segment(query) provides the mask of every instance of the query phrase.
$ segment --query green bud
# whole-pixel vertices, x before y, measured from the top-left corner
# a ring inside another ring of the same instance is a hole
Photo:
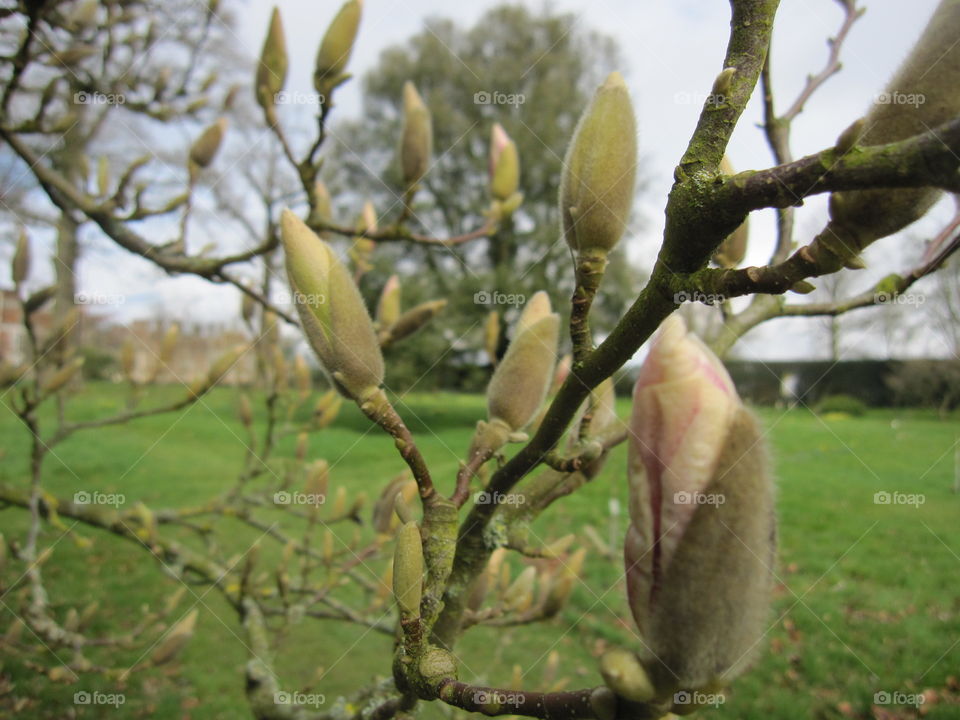
[[[384,286],[378,303],[376,315],[376,321],[381,329],[389,328],[397,322],[401,314],[401,286],[397,275],[391,275],[387,282]]]
[[[311,213],[310,224],[327,224],[332,222],[332,200],[328,189],[324,182],[318,180],[315,184],[315,204]],[[326,232],[320,232],[319,236],[325,240],[330,238],[330,233]]]
[[[422,581],[424,569],[422,542],[419,529],[416,523],[410,522],[402,525],[397,535],[393,568],[393,591],[402,615],[409,617],[418,616],[422,592]]]
[[[960,2],[945,0],[939,4],[920,38],[883,93],[879,95],[863,120],[862,132],[857,133],[856,144],[867,146],[883,145],[924,133],[956,117],[960,112],[960,94],[956,89],[960,81],[960,45],[955,41],[960,34]],[[897,232],[926,214],[942,194],[939,189],[926,187],[846,191],[832,194],[830,200],[830,222],[811,247],[823,270],[834,271],[845,265],[846,259],[859,253],[874,241]]]
[[[279,9],[274,6],[267,35],[264,41],[255,78],[255,90],[257,101],[264,110],[273,108],[277,94],[282,91],[286,80],[288,68],[288,58],[282,21]]]
[[[622,237],[632,207],[637,160],[637,133],[634,113],[626,86],[621,75],[614,71],[597,91],[580,120],[565,158],[560,194],[560,205],[563,235],[570,248],[579,253],[595,250],[603,252],[611,250]]]
[[[284,210],[281,217],[281,236],[286,255],[286,265],[298,312],[308,339],[326,371],[330,374],[337,389],[346,396],[359,401],[382,384],[384,372],[383,359],[371,319],[358,289],[347,271],[327,244],[318,237],[291,211]]]
[[[390,345],[403,339],[415,333],[428,323],[446,307],[447,300],[441,299],[422,303],[403,313],[398,319],[395,324],[388,329],[389,336],[384,340],[383,345]]]
[[[21,226],[12,263],[12,279],[15,285],[19,286],[27,277],[29,272],[31,256],[29,238],[25,229]]]
[[[516,144],[507,134],[498,122],[492,128],[490,148],[490,187],[492,196],[500,201],[505,202],[517,192],[519,183],[519,160]]]
[[[740,264],[744,258],[747,250],[749,235],[749,217],[747,217],[736,230],[727,237],[715,251],[712,259],[719,266],[725,268],[733,268]],[[724,175],[734,175],[735,171],[728,158],[724,155],[720,164],[720,172]]]
[[[802,295],[809,294],[815,291],[816,287],[812,283],[802,280],[801,280],[790,287],[790,291]]]
[[[241,345],[237,345],[223,353],[211,366],[208,372],[207,379],[208,386],[212,387],[218,383],[236,364],[240,358],[246,351],[248,347]]]
[[[515,335],[503,359],[497,367],[487,389],[488,411],[491,420],[499,420],[513,431],[521,430],[534,418],[545,397],[553,376],[559,332],[559,316],[551,311],[549,297],[542,291],[535,294],[527,304],[516,326]]]
[[[403,180],[408,188],[416,184],[427,172],[432,151],[432,125],[430,113],[412,82],[408,81],[403,86],[404,119],[400,151]]]
[[[228,122],[226,118],[221,118],[206,128],[190,148],[189,157],[191,164],[199,168],[206,168],[211,164],[219,149],[226,131]]]
[[[161,665],[174,659],[184,648],[193,636],[199,611],[198,609],[194,609],[172,626],[150,655],[150,659],[153,665]]]
[[[69,383],[84,364],[84,358],[80,357],[75,357],[62,367],[57,370],[42,386],[42,391],[44,395],[52,395],[60,390]]]
[[[251,402],[249,396],[245,393],[240,395],[238,406],[238,416],[241,422],[245,427],[250,428],[253,422],[253,412]]]
[[[327,29],[318,52],[314,77],[314,85],[318,92],[326,98],[335,87],[348,78],[343,74],[352,52],[362,13],[362,0],[349,0],[341,8]]]
[[[641,703],[649,702],[655,697],[656,691],[650,678],[640,661],[634,653],[622,648],[613,648],[605,653],[600,660],[600,672],[607,686],[619,696],[631,701]]]

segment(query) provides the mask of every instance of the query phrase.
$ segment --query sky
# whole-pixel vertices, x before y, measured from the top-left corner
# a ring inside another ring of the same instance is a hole
[[[729,4],[718,0],[557,0],[551,7],[575,14],[578,23],[617,39],[624,58],[623,72],[637,110],[642,175],[650,182],[638,205],[643,228],[625,240],[632,259],[649,268],[659,245],[663,224],[663,209],[675,165],[693,131],[702,101],[722,63],[729,22]],[[842,52],[843,70],[820,89],[793,126],[793,151],[797,157],[832,146],[841,131],[862,114],[907,53],[935,7],[937,0],[861,0],[868,11],[855,25]],[[841,5],[835,0],[783,0],[775,27],[773,49],[774,89],[780,111],[798,94],[808,74],[818,72],[827,59],[827,38],[835,33],[842,19]],[[423,30],[425,18],[442,15],[468,27],[498,1],[488,0],[460,4],[433,0],[365,0],[363,20],[349,69],[358,77],[374,66],[382,49]],[[312,92],[310,76],[318,43],[340,1],[281,0],[276,3],[284,16],[291,70],[286,90],[293,92]],[[196,294],[212,299],[203,319],[227,318],[237,307],[230,288],[211,289],[195,278],[156,279],[144,302],[126,307],[128,315],[155,310],[160,303],[171,316],[194,312]],[[752,332],[740,347],[740,355],[768,359],[824,355],[826,343],[814,338],[822,323],[803,320],[780,320]],[[869,267],[850,282],[853,290],[862,290],[887,273],[904,268],[907,253],[919,253],[918,240],[934,235],[951,210],[943,202],[932,214],[908,230],[907,236],[881,240],[865,255]],[[728,153],[736,169],[761,169],[773,163],[760,129],[761,109],[757,93],[731,140]],[[258,56],[273,3],[249,1],[238,10],[237,47],[252,57]],[[751,215],[751,246],[745,264],[763,264],[772,246],[774,231],[772,210]],[[798,239],[809,240],[819,229],[825,216],[825,197],[812,198],[798,216]],[[102,267],[99,271],[91,267],[82,275],[82,285],[108,289],[139,281]],[[337,91],[337,117],[354,116],[360,111],[360,83],[353,82]],[[910,354],[944,354],[935,337],[920,338]],[[869,328],[850,335],[851,354],[877,339]],[[521,3],[535,9],[544,7],[538,0]]]

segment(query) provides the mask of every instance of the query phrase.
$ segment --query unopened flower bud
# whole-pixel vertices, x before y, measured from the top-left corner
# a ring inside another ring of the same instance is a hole
[[[489,166],[491,195],[498,200],[506,201],[517,192],[519,184],[519,161],[517,148],[515,143],[507,134],[499,123],[495,123],[492,129],[491,137]]]
[[[600,671],[606,684],[610,688],[619,696],[631,701],[641,703],[648,702],[654,698],[656,691],[646,671],[635,654],[622,648],[613,648],[605,653],[600,660]]]
[[[343,74],[352,52],[362,13],[362,0],[348,0],[341,8],[329,26],[320,45],[315,66],[314,86],[322,96],[326,96],[348,77]]]
[[[447,300],[441,299],[422,303],[403,313],[392,326],[388,328],[388,336],[381,341],[384,346],[395,343],[415,333],[427,324],[447,306]]]
[[[675,314],[664,323],[636,382],[629,451],[630,522],[624,551],[630,606],[644,642],[654,657],[646,666],[660,696],[680,690],[695,690],[727,682],[742,671],[762,635],[770,598],[775,545],[775,525],[772,482],[761,434],[751,414],[742,406],[729,375],[718,359],[696,338],[688,334],[681,318]]]
[[[924,133],[956,117],[960,112],[960,94],[956,89],[960,81],[960,45],[955,41],[960,34],[960,3],[944,1],[940,3],[912,51],[863,119],[862,132],[856,132],[855,144],[866,146],[883,145]],[[857,255],[874,241],[897,232],[921,217],[937,202],[942,192],[934,187],[843,191],[832,194],[830,200],[830,223],[810,247],[823,272],[833,272],[845,265],[847,258]]]
[[[349,274],[326,243],[309,230],[297,216],[285,209],[281,218],[281,235],[286,253],[286,264],[299,315],[309,341],[337,388],[347,397],[360,400],[380,386],[384,373],[383,359],[370,317],[360,293]]]
[[[535,294],[527,304],[517,323],[514,337],[503,359],[497,367],[487,389],[488,412],[491,421],[500,421],[512,431],[521,430],[534,418],[547,393],[553,376],[559,332],[559,316],[551,311],[549,297],[542,291]]]
[[[288,59],[284,31],[279,8],[274,7],[271,17],[269,28],[263,45],[255,79],[255,89],[257,101],[264,110],[273,108],[277,94],[282,91],[286,80],[288,68]]]
[[[160,665],[172,660],[179,655],[193,636],[199,611],[195,608],[172,626],[151,654],[150,659],[153,665]]]
[[[310,224],[327,224],[332,222],[332,201],[329,190],[324,182],[318,180],[315,184],[314,194],[315,196],[315,203],[311,213]],[[321,238],[326,240],[330,238],[330,232],[318,232]]]
[[[191,164],[199,168],[206,168],[211,164],[219,149],[226,131],[228,122],[224,117],[207,127],[190,148],[189,157]]]
[[[21,227],[19,232],[15,251],[12,263],[12,279],[15,286],[18,286],[28,277],[31,257],[29,238],[26,232],[25,228]]]
[[[401,313],[401,286],[397,275],[391,275],[387,282],[384,286],[377,306],[376,319],[378,326],[382,329],[388,328],[395,324],[399,318]]]
[[[208,372],[206,380],[208,387],[215,386],[236,364],[242,355],[246,352],[247,348],[242,345],[237,345],[223,353],[211,366]]]
[[[635,118],[628,91],[621,75],[614,71],[597,91],[580,120],[565,158],[560,194],[560,207],[563,235],[570,248],[578,253],[594,251],[605,253],[615,246],[623,234],[632,207],[637,160],[637,135]]]
[[[412,82],[408,81],[403,86],[404,119],[400,151],[402,176],[405,184],[408,188],[416,184],[427,172],[432,152],[432,123],[430,113]]]
[[[241,393],[238,404],[238,416],[244,427],[251,428],[253,421],[253,411],[249,396],[245,393]]]
[[[498,311],[492,310],[488,315],[484,323],[484,348],[490,361],[491,365],[495,366],[498,362],[497,353],[500,336],[500,317]]]
[[[422,583],[424,568],[423,551],[420,531],[416,523],[409,522],[402,525],[397,535],[393,567],[393,591],[402,615],[412,617],[419,615],[419,608],[422,595]]]
[[[84,364],[84,357],[75,357],[69,361],[55,372],[42,386],[43,395],[51,395],[59,391],[70,382]]]
[[[715,251],[712,259],[719,266],[725,268],[733,268],[740,264],[746,255],[749,237],[749,218],[745,218],[741,225],[726,238]],[[720,162],[720,172],[725,175],[732,175],[736,172],[725,154]]]
[[[296,381],[298,391],[301,401],[305,400],[309,395],[312,389],[311,375],[310,370],[305,358],[301,355],[297,354],[294,360],[294,374]]]

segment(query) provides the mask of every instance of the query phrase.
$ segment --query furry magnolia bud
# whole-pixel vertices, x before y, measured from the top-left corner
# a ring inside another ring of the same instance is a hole
[[[541,290],[533,296],[527,304],[516,325],[514,337],[504,357],[497,367],[487,389],[488,410],[491,421],[499,421],[512,431],[521,430],[534,418],[546,395],[553,377],[559,333],[559,316],[552,312],[549,296]]]
[[[391,275],[384,286],[377,306],[376,321],[381,329],[388,328],[395,324],[400,317],[401,313],[401,288],[399,279],[397,275]]]
[[[422,328],[444,309],[447,303],[446,298],[422,303],[403,313],[392,326],[388,328],[388,337],[384,339],[384,345],[390,345],[413,334]]]
[[[491,193],[496,200],[507,201],[518,190],[519,182],[519,159],[516,144],[507,134],[499,123],[495,123],[492,129],[491,136],[489,166]]]
[[[323,103],[332,90],[347,79],[344,71],[351,55],[362,14],[362,0],[349,0],[341,8],[327,29],[318,52],[314,77],[315,88],[324,98]]]
[[[734,268],[744,259],[747,250],[749,235],[749,218],[745,218],[739,227],[725,239],[715,251],[712,259],[719,266],[725,268]],[[732,175],[736,172],[725,154],[720,162],[720,172],[724,175]]]
[[[291,211],[284,210],[281,217],[281,236],[286,255],[286,265],[298,312],[308,339],[322,364],[341,393],[359,402],[380,386],[384,375],[383,359],[370,317],[358,289],[347,271],[327,244],[318,237]]]
[[[565,158],[560,193],[560,207],[563,235],[570,248],[579,253],[594,251],[607,252],[615,246],[624,232],[632,206],[637,160],[637,134],[635,117],[627,88],[620,74],[614,71],[597,91],[578,124]]]
[[[199,609],[193,609],[169,629],[165,636],[151,654],[150,659],[153,665],[161,665],[174,659],[183,649],[193,636],[199,612]]]
[[[329,190],[324,182],[318,180],[315,184],[314,189],[314,205],[312,209],[310,220],[312,224],[327,224],[332,222],[332,201]],[[319,236],[324,239],[329,239],[331,233],[325,232],[320,232]]]
[[[410,617],[419,615],[419,608],[422,595],[422,582],[424,566],[422,542],[419,528],[415,522],[409,522],[402,525],[397,535],[393,567],[393,591],[402,615]]]
[[[228,122],[226,118],[221,118],[206,128],[190,148],[189,157],[190,163],[199,168],[206,168],[211,164],[219,149],[226,131]]]
[[[429,111],[412,82],[407,81],[403,88],[404,119],[400,151],[401,167],[404,182],[407,187],[415,185],[427,172],[432,151],[432,123]]]
[[[274,6],[268,31],[263,46],[255,78],[255,90],[257,101],[265,110],[273,107],[275,103],[277,94],[282,91],[286,80],[288,69],[288,58],[282,21],[279,9]]]
[[[763,633],[770,598],[775,531],[772,482],[761,434],[754,419],[741,403],[730,378],[720,361],[694,336],[688,335],[683,321],[676,314],[664,323],[636,382],[628,455],[631,523],[625,545],[628,593],[631,609],[651,658],[645,665],[661,698],[680,690],[696,690],[726,683],[742,671]]]
[[[960,112],[960,45],[956,42],[960,33],[960,1],[942,0],[917,43],[884,92],[878,95],[864,119],[861,133],[857,133],[856,144],[870,146],[882,145],[924,133],[956,117]],[[847,264],[846,259],[856,255],[874,241],[897,232],[923,216],[939,199],[942,192],[934,188],[896,188],[835,192],[830,199],[830,222],[814,243],[813,249],[824,270],[832,272]]]

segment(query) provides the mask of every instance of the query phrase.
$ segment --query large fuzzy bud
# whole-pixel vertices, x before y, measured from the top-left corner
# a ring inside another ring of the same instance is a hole
[[[207,127],[190,148],[189,157],[191,167],[206,168],[211,164],[219,149],[226,131],[228,122],[226,118],[221,118],[214,123]]]
[[[30,247],[29,238],[25,229],[21,226],[18,237],[12,263],[12,280],[17,287],[26,279],[29,273],[30,263]]]
[[[332,90],[348,78],[344,71],[351,55],[362,14],[362,0],[349,0],[341,8],[327,29],[318,51],[314,77],[315,88],[324,98],[324,103]]]
[[[652,654],[643,662],[661,698],[680,690],[697,690],[724,684],[742,671],[763,633],[770,598],[775,539],[773,491],[767,457],[757,423],[740,402],[731,379],[719,360],[673,315],[664,324],[642,368],[635,387],[629,451],[630,525],[624,546],[629,604],[644,642]]]
[[[942,0],[917,43],[884,92],[878,95],[866,116],[856,144],[869,146],[882,145],[924,133],[956,117],[960,112],[960,93],[957,88],[960,81],[960,4],[954,0]],[[942,193],[934,188],[899,188],[839,192],[832,195],[830,201],[830,222],[812,247],[824,271],[831,272],[843,265],[856,266],[855,256],[872,242],[897,232],[921,217],[934,205]]]
[[[511,431],[519,431],[533,419],[541,405],[551,384],[555,364],[559,331],[559,316],[552,312],[549,296],[541,290],[533,296],[527,304],[516,325],[514,337],[505,355],[494,373],[487,390],[488,411],[491,422],[504,424]]]
[[[362,400],[382,384],[384,373],[383,359],[371,319],[361,296],[349,273],[339,261],[330,247],[318,237],[291,211],[284,210],[281,217],[281,235],[286,255],[286,265],[298,312],[308,339],[322,364],[341,393],[356,400]]]
[[[400,151],[401,167],[404,183],[408,188],[416,184],[427,172],[432,152],[432,123],[430,113],[413,83],[407,80],[403,88],[404,118]]]
[[[381,336],[381,345],[387,347],[417,332],[427,324],[447,306],[447,299],[439,299],[422,303],[401,314],[395,323],[385,330],[385,334]]]
[[[635,117],[627,88],[621,75],[614,71],[598,89],[578,124],[565,158],[560,193],[560,207],[563,235],[569,246],[577,253],[594,251],[605,253],[615,246],[623,234],[632,207],[637,160],[637,134]]]
[[[277,94],[282,91],[286,80],[288,68],[288,59],[284,31],[280,13],[278,8],[274,7],[266,38],[263,45],[255,78],[255,92],[258,103],[269,113],[275,104]]]
[[[499,123],[495,123],[491,132],[489,167],[491,195],[498,200],[507,201],[518,190],[519,182],[519,159],[516,145]]]
[[[725,268],[734,268],[744,259],[747,250],[749,235],[749,218],[745,218],[741,225],[728,236],[715,251],[712,259],[719,266]],[[725,175],[732,175],[736,172],[725,154],[720,162],[720,172]]]

